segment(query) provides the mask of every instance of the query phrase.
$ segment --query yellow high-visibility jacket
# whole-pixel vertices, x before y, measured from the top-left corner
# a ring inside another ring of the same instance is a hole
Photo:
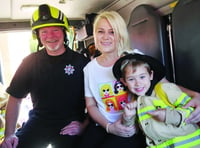
[[[164,84],[159,84],[162,90],[158,89],[154,89],[151,96],[142,96],[138,97],[137,102],[137,112],[139,120],[139,124],[146,136],[146,140],[148,147],[155,148],[200,148],[200,130],[198,124],[186,124],[184,121],[190,114],[194,109],[190,107],[186,109],[182,108],[191,98],[181,91],[175,84],[171,83],[162,83]],[[166,109],[166,122],[161,122],[157,121],[147,114],[147,113],[158,109]],[[165,96],[165,99],[161,98],[161,97]]]

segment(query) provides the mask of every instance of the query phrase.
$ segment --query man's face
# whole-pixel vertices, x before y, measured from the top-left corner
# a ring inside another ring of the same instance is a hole
[[[63,50],[64,46],[64,37],[63,28],[58,26],[52,26],[50,27],[44,27],[39,29],[39,37],[41,42],[49,52],[56,52],[60,50]]]

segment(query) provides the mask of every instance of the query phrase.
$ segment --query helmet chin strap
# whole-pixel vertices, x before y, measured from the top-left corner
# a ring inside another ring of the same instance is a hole
[[[65,29],[63,30],[64,36],[64,46],[67,48],[69,45],[69,39],[68,41],[66,30]]]
[[[37,28],[36,33],[36,37],[38,41],[37,50],[38,52],[41,46],[42,48],[43,46],[41,42],[39,36],[39,32]]]

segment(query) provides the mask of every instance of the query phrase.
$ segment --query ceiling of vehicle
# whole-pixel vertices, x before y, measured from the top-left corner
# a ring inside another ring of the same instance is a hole
[[[131,13],[135,7],[141,4],[148,4],[154,6],[157,11],[161,12],[162,15],[170,13],[173,9],[174,5],[174,3],[178,1],[179,0],[0,0],[0,11],[1,9],[0,18],[0,31],[3,30],[16,29],[25,28],[29,28],[30,26],[29,19],[30,21],[33,11],[41,4],[42,4],[46,3],[58,8],[65,13],[68,18],[70,22],[70,24],[76,28],[80,28],[85,24],[85,20],[86,14],[97,13],[104,10],[114,10],[120,13],[127,23],[129,19]],[[8,22],[12,22],[13,23],[8,23]]]
[[[100,11],[101,10],[115,10],[121,12],[126,11],[127,9],[131,10],[136,6],[143,3],[147,3],[152,5],[157,8],[161,8],[161,7],[165,6],[174,1],[175,0],[0,0],[0,11],[1,9],[0,17],[0,21],[17,20],[26,20],[31,18],[32,13],[37,6],[41,4],[47,3],[56,7],[62,10],[67,16],[70,20],[73,20],[84,19],[86,13],[91,13],[95,12],[96,13]]]
[[[42,4],[47,3],[56,7],[60,9],[66,14],[69,19],[82,19],[84,18],[86,13],[95,12],[97,12],[108,5],[115,0],[68,0],[0,0],[1,5],[0,6],[1,13],[0,14],[0,21],[8,19],[13,20],[23,20],[30,19],[33,11],[37,8],[38,5]]]

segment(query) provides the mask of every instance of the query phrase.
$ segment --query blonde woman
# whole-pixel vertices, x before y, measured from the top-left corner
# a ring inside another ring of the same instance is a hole
[[[123,19],[117,12],[111,11],[105,11],[98,15],[94,22],[94,39],[96,48],[101,52],[101,55],[94,59],[89,63],[88,63],[84,69],[85,89],[85,94],[86,106],[92,122],[91,123],[87,130],[86,130],[81,143],[80,142],[81,147],[94,148],[99,148],[124,147],[122,146],[131,147],[145,147],[145,142],[142,136],[137,132],[137,128],[134,126],[126,127],[121,124],[121,117],[124,105],[124,104],[128,102],[127,93],[122,83],[118,83],[114,77],[112,73],[112,68],[114,64],[119,58],[122,53],[126,50],[130,50],[128,33],[127,31],[127,27]]]

